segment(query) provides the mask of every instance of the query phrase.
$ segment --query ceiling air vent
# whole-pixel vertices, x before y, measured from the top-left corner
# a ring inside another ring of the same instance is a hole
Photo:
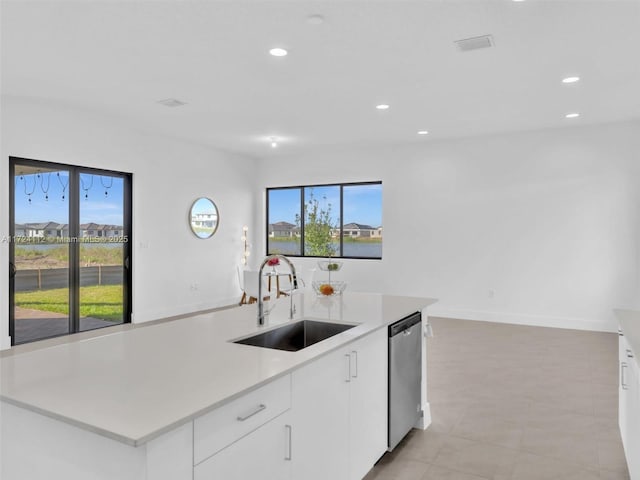
[[[494,41],[492,35],[485,35],[481,36],[475,37],[459,40],[454,42],[457,46],[460,51],[463,52],[485,48],[488,48],[494,46]]]
[[[161,100],[156,103],[158,103],[168,107],[177,107],[185,105],[187,103],[173,98],[169,98],[167,99]]]

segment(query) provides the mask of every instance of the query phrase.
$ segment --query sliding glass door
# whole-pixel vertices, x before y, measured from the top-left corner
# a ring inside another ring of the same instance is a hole
[[[68,236],[69,222],[69,193],[68,188],[70,173],[68,168],[50,166],[37,168],[29,164],[14,164],[12,206],[13,217],[11,239],[13,286],[12,304],[13,322],[12,342],[16,344],[71,333],[69,293],[70,279],[69,245],[57,241]]]
[[[79,331],[95,329],[110,324],[123,323],[126,301],[123,278],[126,270],[125,265],[128,255],[128,238],[124,230],[125,221],[124,178],[120,176],[104,175],[82,172],[80,176],[80,238],[91,239],[91,243],[80,243],[79,296]]]
[[[11,158],[10,227],[12,241],[10,247],[10,333],[13,344],[17,344],[129,322],[131,307],[131,280],[129,267],[131,259],[131,179],[129,174],[16,158]]]

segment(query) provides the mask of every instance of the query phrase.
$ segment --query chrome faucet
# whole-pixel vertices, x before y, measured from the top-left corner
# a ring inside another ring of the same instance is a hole
[[[258,272],[258,297],[257,301],[258,305],[258,313],[257,322],[258,326],[263,326],[265,323],[265,319],[264,302],[262,292],[262,280],[263,270],[269,261],[276,259],[282,260],[289,266],[291,273],[291,292],[289,293],[290,297],[290,306],[289,319],[293,319],[294,312],[293,299],[293,290],[297,290],[298,286],[296,271],[295,267],[291,261],[284,256],[280,255],[272,255],[266,257],[263,261]]]

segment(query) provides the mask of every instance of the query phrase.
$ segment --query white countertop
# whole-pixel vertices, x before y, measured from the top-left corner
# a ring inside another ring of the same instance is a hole
[[[294,320],[307,318],[358,324],[358,326],[298,352],[290,352],[230,343],[229,341],[273,328],[288,321],[289,299],[278,299],[266,326],[258,328],[256,322],[256,306],[252,305],[199,315],[159,324],[61,344],[0,358],[0,399],[134,446],[138,446],[263,384],[371,332],[435,303],[435,299],[371,294],[346,293],[342,295],[322,298],[308,293],[296,295],[297,313]]]
[[[640,363],[639,359],[640,351],[640,311],[618,309],[614,311],[619,321],[620,326],[627,341],[634,354],[637,363],[640,369]]]

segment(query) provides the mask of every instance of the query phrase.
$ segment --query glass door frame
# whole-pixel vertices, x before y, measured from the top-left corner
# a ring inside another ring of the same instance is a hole
[[[128,173],[24,158],[20,157],[9,156],[9,233],[11,241],[9,243],[9,332],[12,346],[16,345],[15,332],[15,188],[15,173],[16,165],[64,170],[69,172],[68,194],[69,200],[69,237],[73,239],[80,239],[80,174],[91,174],[116,177],[123,179],[123,233],[128,240],[123,245],[123,323],[131,323],[132,307],[132,174]],[[80,242],[69,241],[69,331],[61,336],[72,334],[80,332]]]

